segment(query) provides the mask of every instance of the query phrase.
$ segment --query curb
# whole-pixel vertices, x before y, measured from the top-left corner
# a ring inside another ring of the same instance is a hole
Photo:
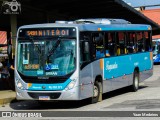
[[[10,102],[16,99],[17,98],[13,97],[9,97],[11,98],[6,98],[0,99],[0,105],[4,106],[5,104],[12,103]]]
[[[15,91],[9,90],[4,90],[0,91],[0,105],[2,105],[2,107],[6,104],[10,103],[14,100],[16,100],[16,95]]]

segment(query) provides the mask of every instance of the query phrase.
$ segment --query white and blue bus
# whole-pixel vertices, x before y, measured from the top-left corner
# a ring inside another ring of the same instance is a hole
[[[154,39],[152,40],[153,52],[153,60],[154,64],[156,64],[160,63],[160,39]]]
[[[16,98],[19,100],[80,100],[88,98],[91,98],[93,103],[97,102],[102,100],[102,94],[114,90],[124,87],[129,86],[133,91],[137,91],[139,87],[139,83],[148,78],[153,74],[153,58],[151,49],[152,45],[152,39],[151,41],[152,34],[150,25],[134,24],[122,19],[107,19],[81,19],[74,21],[58,21],[54,23],[43,24],[27,25],[23,26],[18,29],[16,44],[15,65],[15,76]]]

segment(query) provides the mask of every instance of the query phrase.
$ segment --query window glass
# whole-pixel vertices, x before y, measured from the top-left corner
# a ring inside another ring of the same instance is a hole
[[[123,32],[119,32],[118,35],[118,40],[120,40],[116,43],[118,43],[117,46],[117,55],[124,54],[126,54],[125,43],[125,34]]]
[[[115,46],[115,40],[114,38],[115,36],[114,37],[115,33],[108,33],[108,52],[110,56],[115,56],[116,55]]]
[[[143,40],[144,42],[143,37],[143,36],[142,32],[137,32],[137,42],[138,52],[144,52],[144,45]]]
[[[100,58],[105,57],[104,44],[104,34],[102,33],[93,33],[92,36],[93,41],[95,49],[95,58]]]
[[[81,63],[90,61],[91,58],[89,57],[91,56],[90,53],[90,43],[89,45],[90,38],[90,34],[86,32],[82,33],[80,35],[80,47],[81,53],[80,51],[81,59]]]
[[[136,37],[135,33],[127,33],[127,40],[126,45],[127,43],[127,49],[128,53],[132,53],[136,52],[135,38]]]
[[[27,40],[19,40],[18,45],[18,53],[19,53],[17,57],[18,61],[18,71],[22,74],[26,75],[27,76],[61,76],[66,75],[74,71],[75,70],[76,50],[76,40],[74,39],[58,39],[54,38],[56,39],[50,39],[32,40],[33,41]]]
[[[145,51],[150,51],[151,49],[151,41],[149,32],[144,32],[145,42]]]

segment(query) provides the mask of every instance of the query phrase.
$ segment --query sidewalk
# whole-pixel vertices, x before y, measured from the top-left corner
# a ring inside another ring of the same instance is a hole
[[[0,105],[3,105],[9,103],[16,98],[16,94],[15,91],[9,90],[1,90],[0,93]]]

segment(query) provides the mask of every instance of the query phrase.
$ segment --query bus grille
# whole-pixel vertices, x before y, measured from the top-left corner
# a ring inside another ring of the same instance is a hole
[[[32,78],[30,79],[23,79],[23,81],[25,81],[27,83],[43,83],[50,84],[53,83],[51,84],[56,83],[63,83],[68,79],[54,79],[42,80],[44,79],[41,80],[36,78]]]
[[[42,77],[42,78],[37,77],[33,76],[26,76],[21,73],[18,71],[19,74],[23,81],[27,83],[44,83],[49,84],[53,83],[51,84],[58,83],[63,83],[69,79],[69,78],[73,73],[73,72],[65,76],[61,77],[61,76],[58,77],[54,76],[56,77],[51,77],[47,78],[47,79]]]
[[[33,98],[35,99],[39,99],[39,96],[49,96],[51,100],[52,99],[58,99],[60,97],[61,93],[60,92],[56,93],[34,93],[28,92],[28,95]]]

